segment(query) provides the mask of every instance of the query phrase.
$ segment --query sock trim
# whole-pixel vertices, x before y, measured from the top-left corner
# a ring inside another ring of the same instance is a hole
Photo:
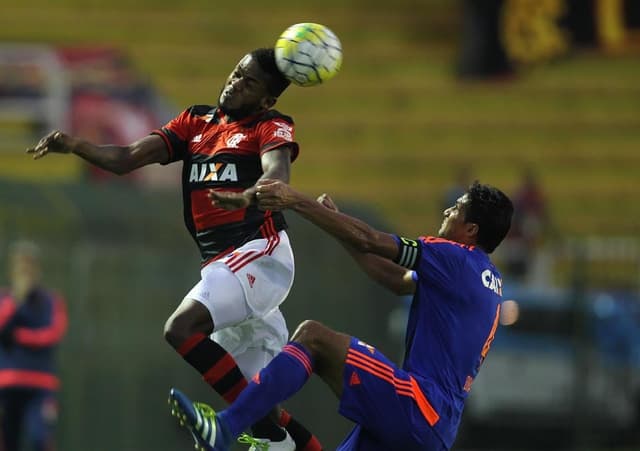
[[[282,427],[286,427],[289,423],[290,422],[292,417],[286,410],[282,409],[279,417],[278,424]]]
[[[299,361],[303,366],[308,375],[312,374],[313,370],[311,361],[308,355],[303,351],[297,347],[290,344],[283,346],[282,352],[287,354]]]
[[[306,443],[302,451],[311,451],[322,450],[322,448],[321,444],[317,438],[313,435],[312,434],[310,440]]]
[[[200,332],[194,334],[182,343],[177,350],[180,355],[184,357],[187,354],[194,348],[204,339],[206,338],[206,335]]]
[[[220,379],[230,372],[237,365],[234,359],[230,354],[226,353],[223,358],[219,360],[210,368],[203,374],[203,379],[208,383],[212,385],[220,381]]]

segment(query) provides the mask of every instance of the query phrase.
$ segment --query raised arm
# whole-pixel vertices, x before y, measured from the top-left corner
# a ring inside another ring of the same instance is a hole
[[[412,277],[412,271],[395,263],[390,260],[371,253],[366,253],[358,251],[348,244],[341,242],[347,251],[365,273],[372,279],[389,290],[398,295],[407,295],[415,293],[415,283]],[[333,201],[328,195],[324,194],[317,198],[317,202],[323,205],[324,207],[334,211],[338,211],[337,205]]]
[[[65,134],[59,131],[53,131],[39,141],[37,145],[28,149],[27,153],[32,154],[34,159],[39,159],[50,153],[72,153],[97,166],[112,173],[120,175],[125,174],[143,166],[155,163],[163,163],[167,162],[169,154],[164,140],[159,136],[154,134],[145,137],[127,146],[105,145],[96,145],[87,141]]]

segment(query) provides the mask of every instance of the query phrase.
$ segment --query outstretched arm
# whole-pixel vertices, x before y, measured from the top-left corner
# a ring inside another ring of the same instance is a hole
[[[347,251],[365,273],[372,279],[389,290],[398,295],[407,295],[415,293],[415,283],[413,280],[411,271],[387,259],[371,253],[366,253],[360,252],[348,244],[341,242]],[[323,205],[324,207],[334,211],[338,211],[337,205],[333,201],[326,193],[318,197],[317,202]]]
[[[56,130],[41,139],[36,146],[27,149],[27,153],[32,154],[34,159],[39,159],[50,153],[72,153],[105,170],[120,175],[125,174],[143,166],[154,163],[163,163],[167,162],[169,154],[164,140],[158,135],[149,135],[127,146],[105,145],[98,146],[84,140],[70,136]]]
[[[352,247],[358,252],[372,253],[391,260],[396,259],[398,252],[398,245],[392,235],[375,229],[359,219],[350,216],[327,208],[303,194],[295,190],[290,186],[276,180],[260,180],[257,185],[256,195],[260,208],[267,210],[274,210],[291,209],[327,232],[339,240]]]
[[[256,195],[260,208],[272,210],[291,209],[327,232],[342,242],[352,247],[359,252],[375,254],[390,260],[396,259],[399,251],[398,244],[392,235],[375,229],[359,219],[325,207],[314,200],[295,190],[290,186],[275,180],[262,180],[256,185],[257,189]]]

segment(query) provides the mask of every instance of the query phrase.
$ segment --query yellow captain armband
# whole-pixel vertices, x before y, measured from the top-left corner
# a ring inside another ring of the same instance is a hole
[[[420,248],[417,241],[403,237],[395,236],[396,241],[398,244],[398,254],[394,261],[396,263],[402,266],[410,269],[414,267],[417,261],[420,254]]]

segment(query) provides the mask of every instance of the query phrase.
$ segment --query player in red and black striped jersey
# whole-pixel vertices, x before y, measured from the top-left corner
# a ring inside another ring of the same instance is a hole
[[[153,133],[163,138],[169,152],[168,162],[183,161],[182,181],[183,187],[185,223],[199,247],[204,264],[228,254],[248,241],[258,237],[266,238],[287,227],[282,212],[259,211],[250,201],[251,191],[256,182],[264,173],[265,168],[261,161],[264,156],[269,168],[278,165],[283,179],[288,179],[288,160],[293,162],[298,154],[298,145],[293,140],[294,125],[292,119],[274,110],[254,114],[229,122],[223,109],[206,105],[197,105],[190,108]],[[241,203],[241,208],[231,211],[211,206],[210,190],[238,193],[237,202]]]
[[[182,178],[185,224],[199,247],[202,260],[201,279],[185,297],[165,325],[165,337],[187,362],[198,370],[212,387],[229,402],[233,401],[247,384],[247,380],[268,363],[287,341],[288,331],[278,306],[286,297],[293,281],[294,263],[282,213],[258,210],[255,200],[256,184],[261,179],[278,179],[288,184],[291,164],[298,156],[298,146],[294,139],[294,124],[291,118],[271,109],[290,82],[277,70],[273,49],[257,49],[244,56],[228,77],[219,95],[217,106],[200,105],[192,106],[162,127],[128,146],[98,145],[55,131],[47,135],[35,146],[26,151],[38,159],[49,153],[73,153],[101,168],[121,175],[149,164],[183,162]],[[319,442],[283,410],[279,422],[286,430],[281,429],[268,418],[253,426],[253,434],[268,441],[272,449],[320,450]]]

